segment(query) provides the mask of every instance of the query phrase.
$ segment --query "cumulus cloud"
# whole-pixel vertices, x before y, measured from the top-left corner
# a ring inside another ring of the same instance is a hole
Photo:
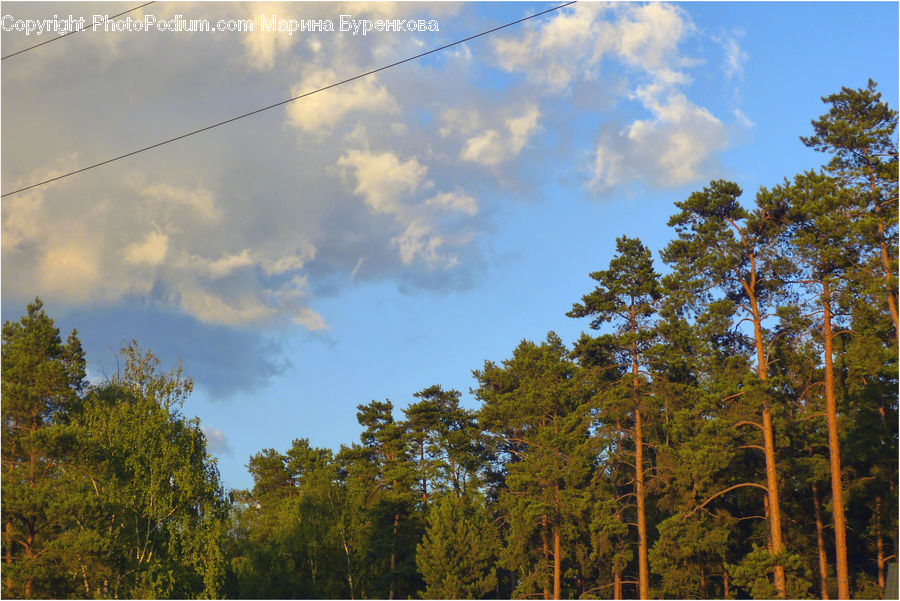
[[[586,3],[576,5],[574,10],[558,14],[546,21],[531,26],[525,35],[500,38],[493,44],[499,64],[508,71],[519,72],[540,85],[545,93],[554,93],[566,89],[575,79],[594,76],[603,58],[617,59],[631,67],[650,74],[656,79],[672,84],[685,82],[685,76],[679,69],[686,63],[678,51],[678,44],[693,27],[680,9],[671,5],[656,3],[641,5],[627,3],[619,4]]]
[[[530,27],[524,35],[501,37],[494,42],[494,47],[500,66],[508,71],[518,71],[545,87],[548,92],[557,92],[568,86],[574,78],[592,63],[598,61],[609,44],[608,28],[597,20],[604,9],[600,5],[592,3],[579,3],[571,11],[559,13],[541,25]],[[594,27],[601,24],[599,31]]]
[[[156,265],[162,262],[165,257],[168,245],[168,237],[164,234],[155,231],[149,233],[143,241],[133,243],[124,248],[124,257],[127,262],[138,264],[143,264]]]
[[[458,190],[453,192],[443,192],[425,201],[426,205],[437,207],[442,210],[451,212],[458,211],[474,217],[478,212],[478,204],[475,198]]]
[[[192,370],[235,386],[238,375],[257,386],[281,367],[277,357],[256,361],[249,353],[281,353],[280,346],[263,346],[263,334],[328,329],[328,316],[317,311],[317,300],[353,282],[388,281],[409,290],[472,286],[485,263],[483,237],[502,197],[531,171],[522,158],[561,158],[556,167],[573,169],[578,157],[593,156],[593,188],[606,191],[652,172],[655,185],[672,185],[704,173],[725,143],[719,119],[683,90],[691,65],[679,45],[694,29],[682,11],[672,5],[584,4],[564,9],[489,43],[398,67],[106,167],[4,199],[2,205],[3,299],[17,305],[39,294],[50,304],[78,313],[87,326],[114,328],[103,316],[117,315],[134,330],[121,337],[150,336],[153,349],[167,344],[158,333],[164,325],[223,346],[246,363],[247,369],[185,342],[185,355],[216,364]],[[84,54],[66,52],[64,42],[22,56],[3,73],[3,191],[50,177],[348,77],[455,39],[455,23],[442,20],[439,34],[349,36],[336,33],[185,34],[91,35],[71,39]],[[236,4],[226,13],[215,3],[158,7],[159,18],[181,11],[185,18],[257,18],[262,13],[287,18],[425,18],[479,10],[468,4]],[[560,154],[553,141],[575,137],[588,121],[597,129],[595,146]],[[41,5],[22,5],[17,18],[45,18]],[[97,60],[101,71],[85,74],[78,67],[86,60]],[[593,91],[599,87],[608,95],[601,115]],[[139,328],[141,313],[163,326]],[[10,48],[26,39],[11,31]],[[496,74],[502,85],[479,85]]]
[[[378,153],[360,150],[350,150],[337,161],[337,166],[349,168],[356,183],[354,193],[363,197],[367,206],[375,213],[398,213],[401,209],[400,199],[407,194],[417,192],[428,169],[419,163],[417,159],[413,158],[403,161],[391,152],[382,152]]]
[[[637,120],[622,131],[604,133],[597,146],[591,187],[598,192],[604,192],[617,185],[642,178],[657,187],[677,186],[706,177],[714,159],[715,152],[724,149],[728,142],[727,128],[722,122],[705,109],[690,102],[681,94],[672,94],[660,99],[658,90],[644,89],[638,95],[653,115],[653,119]]]
[[[525,36],[500,39],[494,46],[498,62],[506,70],[520,73],[543,94],[553,94],[574,88],[575,84],[602,79],[605,67],[611,64],[623,66],[627,92],[623,99],[633,114],[622,127],[623,119],[611,120],[601,126],[593,153],[589,188],[599,194],[642,180],[656,187],[677,186],[705,178],[715,163],[716,154],[729,144],[729,128],[708,109],[689,100],[682,88],[690,82],[689,69],[699,61],[682,54],[681,45],[696,30],[684,11],[675,6],[661,3],[623,4],[586,4],[531,27]],[[495,157],[501,138],[496,132],[488,131],[471,140],[462,155],[467,159]],[[746,58],[733,36],[721,38],[729,77],[739,73]]]
[[[47,300],[78,304],[122,302],[131,297],[150,295],[165,305],[174,306],[202,322],[237,326],[270,322],[282,315],[314,328],[325,328],[324,321],[305,305],[304,287],[295,280],[283,281],[282,274],[299,274],[315,253],[314,245],[305,241],[300,251],[241,248],[217,253],[216,246],[229,247],[229,240],[211,244],[221,232],[215,196],[208,189],[165,185],[142,186],[139,179],[124,188],[140,187],[130,196],[145,199],[135,207],[106,200],[95,201],[86,214],[79,214],[76,208],[65,204],[54,189],[45,189],[3,203],[3,249],[22,256],[11,261],[4,256],[4,272],[11,271],[16,282],[7,288],[17,295],[28,290],[41,293]],[[291,295],[284,294],[284,287],[291,286]]]
[[[427,169],[415,158],[404,160],[389,152],[376,153],[352,149],[338,160],[337,165],[347,169],[349,179],[355,182],[353,190],[356,195],[362,196],[366,205],[373,214],[391,215],[394,229],[399,232],[389,240],[404,265],[411,265],[418,260],[429,269],[450,269],[460,262],[455,252],[445,250],[447,246],[464,245],[471,240],[471,235],[452,238],[439,234],[438,227],[441,213],[462,214],[473,218],[478,212],[477,200],[458,189],[451,192],[441,192],[428,198],[421,198],[419,192],[434,188],[434,183],[426,179]],[[353,268],[355,273],[362,263]]]
[[[470,137],[465,143],[460,155],[461,160],[474,162],[486,166],[495,166],[516,157],[522,150],[537,128],[540,115],[538,108],[534,105],[529,105],[519,116],[507,118],[504,123],[505,127],[502,133],[495,129],[489,129],[480,134]]]
[[[309,96],[289,105],[287,109],[291,124],[304,131],[311,133],[327,131],[350,116],[363,114],[376,115],[394,114],[399,110],[397,102],[384,86],[379,84],[377,77],[371,76]],[[340,76],[337,72],[328,68],[313,69],[297,84],[291,88],[291,96],[298,96],[327,86],[345,79],[347,75]]]
[[[261,15],[270,20],[274,17],[282,19],[295,18],[292,9],[280,3],[255,2],[248,6],[255,26],[252,32],[245,32],[241,34],[240,38],[244,47],[246,59],[249,65],[258,70],[270,70],[275,66],[276,62],[281,56],[290,52],[291,48],[299,37],[286,31],[264,31],[259,27]]]

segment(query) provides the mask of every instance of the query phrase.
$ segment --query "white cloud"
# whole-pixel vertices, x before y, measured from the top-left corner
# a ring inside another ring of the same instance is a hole
[[[363,197],[366,204],[374,213],[398,213],[402,208],[401,198],[418,190],[427,171],[426,167],[420,164],[415,157],[402,162],[393,152],[383,152],[377,153],[359,150],[350,150],[338,159],[338,166],[350,169],[357,183],[353,193]]]
[[[725,53],[723,69],[729,78],[742,77],[744,65],[749,57],[748,53],[742,49],[738,40],[744,35],[743,30],[738,29],[728,33],[724,33],[714,38],[723,48]]]
[[[425,204],[437,207],[446,211],[458,211],[474,217],[478,212],[478,205],[476,199],[458,190],[453,192],[444,192],[426,200]]]
[[[521,71],[528,77],[543,86],[548,93],[557,92],[563,89],[591,63],[599,59],[608,44],[607,26],[598,26],[597,20],[603,9],[602,5],[590,3],[579,3],[570,11],[560,12],[537,27],[532,27],[524,34],[499,38],[494,41],[494,48],[500,65],[507,71]]]
[[[457,265],[458,259],[455,255],[440,252],[445,240],[441,235],[437,234],[432,226],[419,219],[415,219],[409,223],[401,234],[393,238],[392,243],[396,246],[404,264],[411,265],[417,258],[421,258],[428,266],[449,268]]]
[[[438,131],[441,137],[447,137],[453,135],[469,135],[481,128],[481,119],[479,113],[476,111],[457,108],[446,108],[440,111],[439,117],[441,125]]]
[[[53,293],[67,295],[75,302],[87,300],[92,297],[100,282],[102,273],[100,260],[101,254],[96,241],[82,237],[71,237],[66,240],[59,240],[54,244],[50,244],[40,258],[38,275],[41,287]]]
[[[478,212],[478,202],[458,188],[452,192],[441,192],[420,201],[420,192],[434,187],[434,182],[424,179],[428,169],[415,158],[402,160],[391,152],[376,153],[351,149],[338,160],[338,166],[346,168],[356,183],[353,193],[364,198],[365,203],[373,214],[390,215],[397,233],[389,241],[396,251],[403,265],[410,266],[418,261],[429,270],[441,268],[448,269],[457,265],[459,261],[457,254],[444,249],[455,246],[464,246],[471,239],[470,235],[449,239],[437,229],[441,214],[463,215],[474,217]],[[353,270],[354,277],[365,259],[360,258]]]
[[[683,37],[692,27],[682,11],[673,5],[658,3],[651,3],[642,5],[628,5],[628,10],[621,16],[617,26],[615,51],[630,65],[644,70],[654,76],[656,80],[670,85],[687,82],[685,75],[677,70],[684,62],[678,50],[678,46]]]
[[[714,153],[725,148],[728,143],[728,134],[725,125],[704,108],[692,104],[681,94],[667,95],[663,101],[658,98],[659,90],[643,89],[637,95],[653,114],[653,119],[635,121],[624,130],[613,134],[608,133],[601,138],[595,153],[594,174],[591,185],[595,191],[602,192],[614,186],[633,180],[645,180],[658,187],[676,186],[700,179],[707,175],[713,161]]]
[[[745,114],[739,109],[735,108],[733,112],[737,122],[743,129],[749,130],[755,128],[755,123]]]
[[[522,114],[516,117],[510,117],[505,120],[505,132],[501,133],[494,129],[489,129],[478,135],[468,138],[460,154],[461,159],[487,166],[495,166],[514,158],[521,152],[531,136],[537,130],[540,113],[536,105],[529,105],[524,110]]]
[[[207,221],[218,221],[221,217],[221,213],[216,205],[213,193],[209,190],[201,187],[193,188],[162,183],[143,185],[139,187],[139,194],[150,202],[168,206],[177,211],[186,208],[196,215]]]
[[[180,306],[184,312],[205,323],[214,324],[226,324],[238,326],[242,326],[269,320],[276,315],[275,308],[267,305],[258,299],[251,296],[225,297],[197,286],[186,284],[179,288],[177,295]]]
[[[686,69],[698,62],[682,54],[680,44],[696,30],[684,10],[676,6],[660,3],[636,4],[579,4],[531,27],[525,35],[499,39],[494,46],[499,64],[508,71],[521,74],[534,85],[536,93],[553,94],[569,89],[576,83],[602,79],[604,62],[627,67],[614,74],[631,82],[623,87],[633,91],[626,98],[636,102],[650,117],[631,118],[631,125],[616,131],[606,124],[595,147],[590,187],[599,193],[635,181],[646,181],[657,187],[675,186],[697,180],[707,175],[717,153],[729,144],[728,128],[707,109],[688,100],[680,89],[691,81]],[[501,162],[502,142],[516,137],[503,138],[498,130],[489,130],[468,140],[461,158],[487,164]],[[733,40],[725,47],[732,73],[738,73],[746,56]],[[523,121],[523,130],[531,123]]]
[[[43,211],[44,194],[38,189],[13,196],[3,201],[2,205],[2,252],[11,252],[27,242],[38,238],[42,227],[41,218]]]
[[[521,72],[546,94],[559,92],[567,88],[578,78],[591,78],[604,57],[615,57],[629,66],[650,75],[655,79],[671,85],[686,82],[686,76],[679,70],[686,62],[678,51],[679,42],[693,27],[682,11],[675,6],[659,3],[640,5],[627,3],[615,4],[587,3],[575,5],[574,9],[561,11],[549,19],[531,27],[526,34],[497,39],[493,45],[500,66],[509,72]]]
[[[258,70],[269,70],[274,67],[278,58],[290,52],[291,48],[299,36],[285,31],[263,31],[260,25],[260,18],[263,14],[268,20],[274,16],[281,19],[287,19],[293,16],[289,13],[285,13],[286,5],[273,3],[254,2],[248,6],[254,26],[253,31],[240,33],[240,38],[246,53],[247,62],[254,68]]]
[[[384,114],[396,114],[399,109],[397,102],[384,85],[379,85],[377,77],[373,75],[302,98],[287,105],[287,112],[290,123],[301,130],[311,133],[320,133],[328,130],[345,120],[348,115],[355,113]],[[340,75],[330,68],[313,68],[291,90],[292,97],[310,92],[338,82],[347,77],[347,73]]]

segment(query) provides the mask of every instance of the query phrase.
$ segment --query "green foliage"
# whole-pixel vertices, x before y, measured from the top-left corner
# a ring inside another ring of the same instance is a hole
[[[423,596],[430,599],[477,599],[484,598],[497,587],[497,581],[495,564],[498,551],[498,534],[490,521],[485,504],[477,497],[460,497],[444,495],[429,514],[428,525],[421,543],[417,547],[416,562],[426,584]]]
[[[784,566],[787,574],[787,584],[786,597],[792,599],[805,599],[812,598],[809,592],[812,575],[811,571],[803,562],[800,556],[795,554],[784,553],[780,556],[771,554],[765,549],[754,546],[753,550],[743,557],[738,564],[728,564],[727,568],[732,577],[735,587],[749,595],[753,599],[771,599],[777,597],[777,592],[767,577],[774,565],[779,564]]]
[[[15,597],[221,597],[225,563],[222,546],[227,506],[214,463],[206,454],[205,439],[197,420],[186,420],[176,411],[193,387],[177,368],[167,374],[160,373],[158,360],[133,342],[123,348],[124,369],[121,376],[89,390],[84,383],[84,356],[74,332],[64,346],[37,299],[19,323],[5,323],[3,343],[4,491],[4,594]]]

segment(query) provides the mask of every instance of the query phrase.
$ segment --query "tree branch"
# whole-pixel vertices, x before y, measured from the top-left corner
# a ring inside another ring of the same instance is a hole
[[[768,487],[755,483],[742,483],[730,487],[715,494],[700,505],[694,508],[690,513],[686,514],[682,517],[682,522],[716,498],[738,488],[747,487],[753,487],[762,489],[768,493]]]

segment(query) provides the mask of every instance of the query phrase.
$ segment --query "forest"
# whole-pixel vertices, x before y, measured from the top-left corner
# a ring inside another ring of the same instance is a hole
[[[178,365],[168,370],[134,340],[122,345],[117,373],[96,384],[86,381],[86,356],[75,330],[64,340],[38,298],[2,329],[2,596],[8,598],[442,598],[591,599],[883,598],[888,564],[898,561],[898,193],[897,116],[870,81],[866,89],[844,89],[823,99],[826,111],[799,142],[823,154],[823,165],[747,197],[736,183],[716,179],[673,205],[671,241],[655,256],[639,239],[622,235],[608,264],[598,266],[567,315],[584,323],[586,331],[570,348],[552,331],[541,341],[524,340],[499,362],[487,360],[473,371],[477,410],[464,407],[460,392],[432,384],[397,407],[389,400],[358,405],[361,438],[334,451],[297,438],[289,449],[261,449],[246,464],[255,482],[251,490],[225,491],[198,421],[181,413],[194,384]]]

